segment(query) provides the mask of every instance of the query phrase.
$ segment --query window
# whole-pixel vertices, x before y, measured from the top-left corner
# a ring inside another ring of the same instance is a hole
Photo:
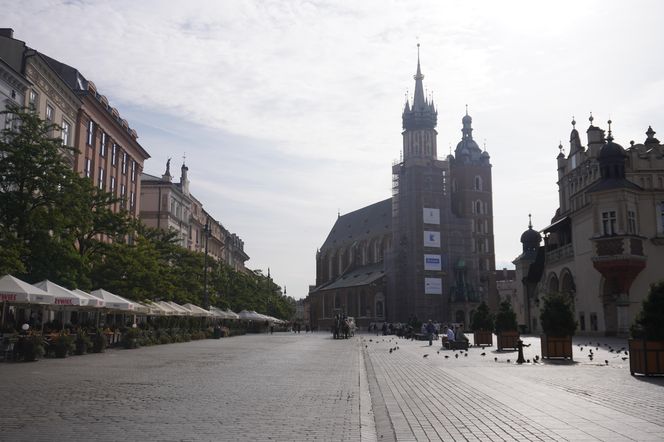
[[[116,185],[116,180],[115,176],[111,176],[110,183],[110,192],[114,194],[115,194]]]
[[[664,201],[661,201],[659,204],[658,216],[659,220],[659,233],[664,233]]]
[[[480,201],[476,201],[475,206],[475,214],[482,214],[482,205]]]
[[[480,176],[476,176],[475,179],[475,190],[480,191],[482,190],[482,180]]]
[[[98,184],[99,189],[104,190],[105,186],[104,177],[104,170],[101,166],[99,169],[99,173]]]
[[[125,208],[126,204],[126,188],[125,184],[121,184],[120,187],[120,204],[122,208]]]
[[[123,152],[122,157],[122,173],[125,174],[127,173],[127,153],[125,152]]]
[[[132,191],[130,193],[130,208],[132,208],[133,210],[135,203],[135,193],[136,192]]]
[[[598,329],[598,320],[597,313],[591,313],[590,316],[590,323],[591,331],[597,331]]]
[[[93,121],[89,120],[87,128],[87,144],[91,146],[93,146],[94,141],[94,137],[95,125]]]
[[[117,162],[117,144],[115,143],[113,143],[112,148],[112,165],[115,166],[116,166]]]
[[[585,314],[582,312],[580,312],[579,315],[579,323],[580,331],[585,331],[586,329],[585,318]]]
[[[29,107],[35,111],[38,106],[38,94],[35,90],[30,90],[29,95]]]
[[[51,124],[53,123],[54,119],[54,111],[53,107],[47,104],[46,107],[46,121]]]
[[[85,160],[84,176],[89,178],[91,175],[91,159],[87,158]]]
[[[70,125],[67,121],[63,120],[62,124],[61,137],[62,137],[63,145],[68,146],[69,146],[70,132]]]
[[[131,181],[134,182],[136,177],[136,162],[135,160],[131,160]]]
[[[628,227],[628,233],[631,234],[637,234],[637,230],[636,215],[635,211],[629,210],[627,211]]]
[[[602,234],[606,236],[611,235],[616,235],[616,211],[607,211],[602,213]]]
[[[106,153],[107,143],[108,142],[107,135],[104,131],[101,134],[100,151],[100,155],[101,157],[105,157]]]

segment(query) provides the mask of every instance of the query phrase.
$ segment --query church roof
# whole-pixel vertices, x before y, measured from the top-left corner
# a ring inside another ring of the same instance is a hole
[[[321,248],[321,251],[338,248],[344,245],[365,239],[391,233],[391,226],[392,198],[384,200],[338,217],[333,227]]]
[[[381,263],[372,264],[354,269],[350,271],[328,284],[318,287],[313,291],[330,290],[367,285],[385,276],[384,265],[382,261]]]

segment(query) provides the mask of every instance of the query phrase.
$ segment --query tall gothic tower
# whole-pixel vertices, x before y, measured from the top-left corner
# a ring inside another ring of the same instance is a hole
[[[392,231],[393,235],[392,250],[387,261],[388,293],[388,316],[394,321],[406,321],[414,315],[423,320],[447,316],[443,311],[443,297],[447,268],[447,253],[449,238],[443,234],[450,221],[451,208],[447,185],[449,171],[447,162],[437,159],[437,112],[432,100],[425,99],[419,56],[418,44],[418,60],[415,81],[415,91],[412,103],[407,100],[402,114],[403,130],[403,162],[393,165]]]

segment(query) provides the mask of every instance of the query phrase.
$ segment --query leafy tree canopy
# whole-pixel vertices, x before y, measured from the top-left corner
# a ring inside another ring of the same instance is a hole
[[[552,293],[544,297],[543,302],[543,306],[540,313],[540,319],[544,333],[549,336],[556,337],[565,337],[573,335],[577,327],[577,323],[574,317],[573,309],[568,295],[559,293]]]
[[[492,331],[494,327],[494,315],[490,311],[488,305],[483,301],[478,307],[474,314],[472,318],[471,325],[472,330],[475,331],[481,330],[486,331]]]
[[[637,338],[644,338],[649,340],[664,341],[664,280],[651,286],[648,297],[643,301],[641,310],[632,326],[631,331],[632,337]]]
[[[518,327],[517,321],[516,314],[513,310],[511,304],[508,300],[504,300],[504,301],[500,303],[499,310],[496,315],[495,322],[495,329],[496,333],[501,333],[507,331],[516,331]]]

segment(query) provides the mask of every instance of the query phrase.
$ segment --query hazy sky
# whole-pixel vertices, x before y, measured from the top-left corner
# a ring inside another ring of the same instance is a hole
[[[508,267],[521,250],[520,238],[531,212],[536,229],[547,226],[557,207],[556,160],[560,140],[567,150],[573,115],[585,145],[590,110],[602,128],[610,117],[615,140],[626,147],[632,139],[643,142],[648,125],[664,134],[664,62],[662,58],[664,3],[657,1],[469,1],[248,1],[191,1],[125,0],[101,1],[0,0],[3,27],[13,27],[16,39],[80,70],[127,120],[152,158],[145,163],[145,172],[161,176],[168,156],[178,171],[185,151],[192,191],[210,213],[244,240],[250,268],[267,270],[294,298],[303,298],[315,280],[315,255],[338,216],[390,196],[392,162],[399,158],[401,146],[401,114],[407,91],[412,95],[416,62],[416,42],[420,41],[424,84],[438,106],[439,157],[460,140],[465,104],[473,118],[474,138],[489,151],[493,167],[496,268]]]

